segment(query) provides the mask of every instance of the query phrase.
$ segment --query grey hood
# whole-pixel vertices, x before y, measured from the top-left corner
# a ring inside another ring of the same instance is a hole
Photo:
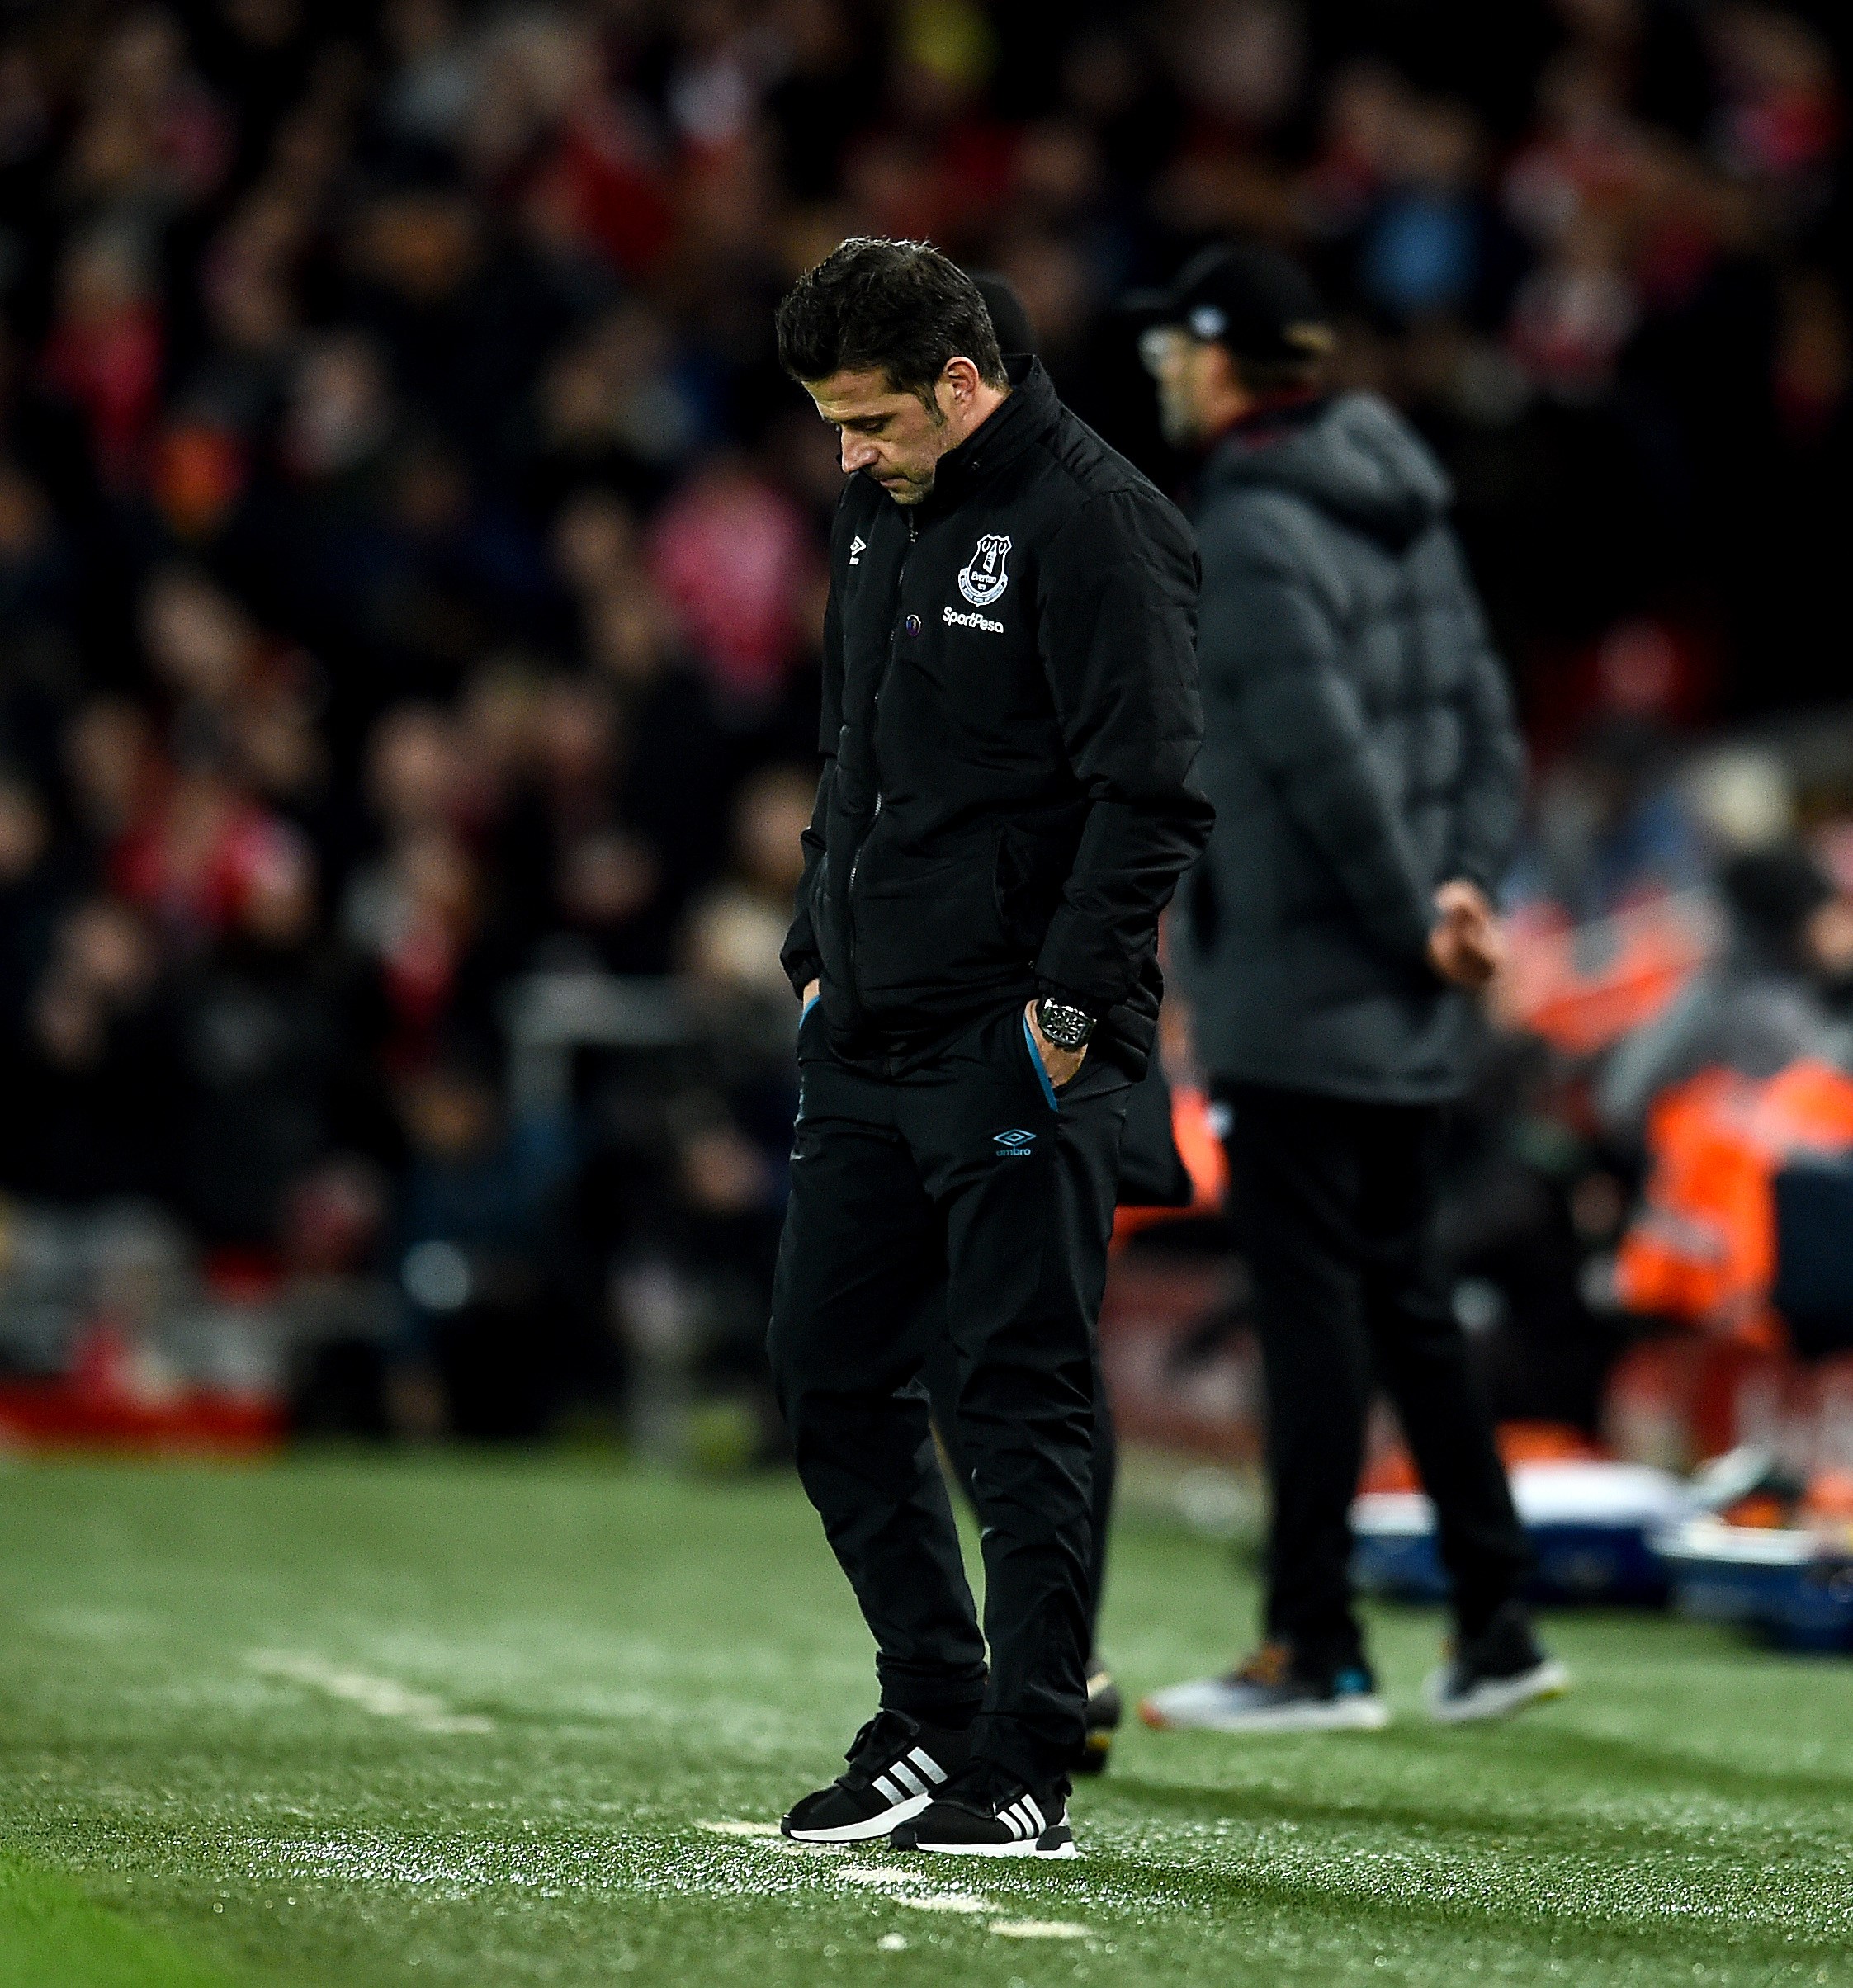
[[[1300,497],[1337,519],[1397,549],[1403,546],[1445,515],[1454,494],[1449,478],[1428,447],[1402,417],[1377,395],[1354,392],[1327,402],[1298,420],[1242,427],[1225,439],[1212,456],[1204,477],[1203,496],[1208,501],[1237,488],[1275,489]]]

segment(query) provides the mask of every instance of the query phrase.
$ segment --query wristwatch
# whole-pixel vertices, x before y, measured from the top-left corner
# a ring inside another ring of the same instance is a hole
[[[1072,1053],[1086,1046],[1096,1026],[1095,1018],[1081,1008],[1044,997],[1037,1003],[1036,1016],[1038,1027],[1046,1039],[1057,1047]]]

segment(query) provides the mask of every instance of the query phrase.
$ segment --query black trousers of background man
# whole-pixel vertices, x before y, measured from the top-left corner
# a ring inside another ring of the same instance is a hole
[[[1373,1104],[1242,1084],[1219,1089],[1233,1113],[1227,1140],[1232,1209],[1253,1277],[1267,1389],[1273,1517],[1268,1552],[1267,1636],[1291,1646],[1300,1672],[1324,1678],[1361,1660],[1361,1635],[1350,1605],[1349,1509],[1359,1482],[1368,1407],[1378,1385],[1387,1392],[1437,1514],[1440,1554],[1452,1579],[1454,1610],[1463,1636],[1477,1635],[1522,1583],[1530,1558],[1432,1241],[1444,1121],[1439,1107]]]
[[[937,1723],[974,1724],[974,1749],[1038,1786],[1063,1773],[1083,1740],[1092,1580],[1095,1348],[1128,1079],[1098,1057],[1053,1102],[1017,1008],[986,1022],[910,1074],[877,1079],[834,1057],[813,1020],[801,1032],[801,1103],[768,1343],[776,1387],[792,1435],[799,1472],[875,1637],[882,1703]],[[948,1333],[958,1361],[957,1432],[982,1529],[987,1602],[981,1636],[931,1431],[922,1367],[934,1332]],[[943,1280],[944,1311],[919,1301]]]

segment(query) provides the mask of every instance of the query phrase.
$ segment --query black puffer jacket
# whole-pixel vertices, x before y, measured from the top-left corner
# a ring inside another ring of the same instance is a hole
[[[1211,812],[1190,779],[1202,727],[1194,645],[1198,565],[1189,527],[1170,501],[1061,404],[1039,364],[1013,360],[1013,393],[967,442],[942,459],[927,503],[904,511],[867,477],[849,479],[833,534],[820,747],[827,757],[784,963],[795,989],[820,975],[823,1022],[837,1054],[877,1067],[899,1069],[978,1019],[1040,991],[1085,1008],[1102,1020],[1096,1047],[1137,1072],[1145,1066],[1161,991],[1155,944],[1159,915],[1208,836]]]
[[[1420,440],[1385,403],[1359,394],[1227,437],[1207,468],[1197,518],[1204,564],[1200,647],[1207,734],[1198,774],[1218,818],[1209,851],[1184,890],[1180,959],[1194,1003],[1199,1052],[1215,1076],[1368,1101],[1436,1102],[1459,1088],[1470,1009],[1425,964],[1435,886],[1459,876],[1492,890],[1508,857],[1518,819],[1524,761],[1504,679],[1445,514],[1452,496],[1445,475]]]

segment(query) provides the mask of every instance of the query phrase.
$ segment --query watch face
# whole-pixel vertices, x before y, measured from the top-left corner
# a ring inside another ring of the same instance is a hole
[[[1038,1017],[1044,1035],[1059,1047],[1070,1050],[1080,1048],[1088,1041],[1093,1029],[1093,1019],[1084,1011],[1069,1005],[1045,1000],[1039,1006]]]

